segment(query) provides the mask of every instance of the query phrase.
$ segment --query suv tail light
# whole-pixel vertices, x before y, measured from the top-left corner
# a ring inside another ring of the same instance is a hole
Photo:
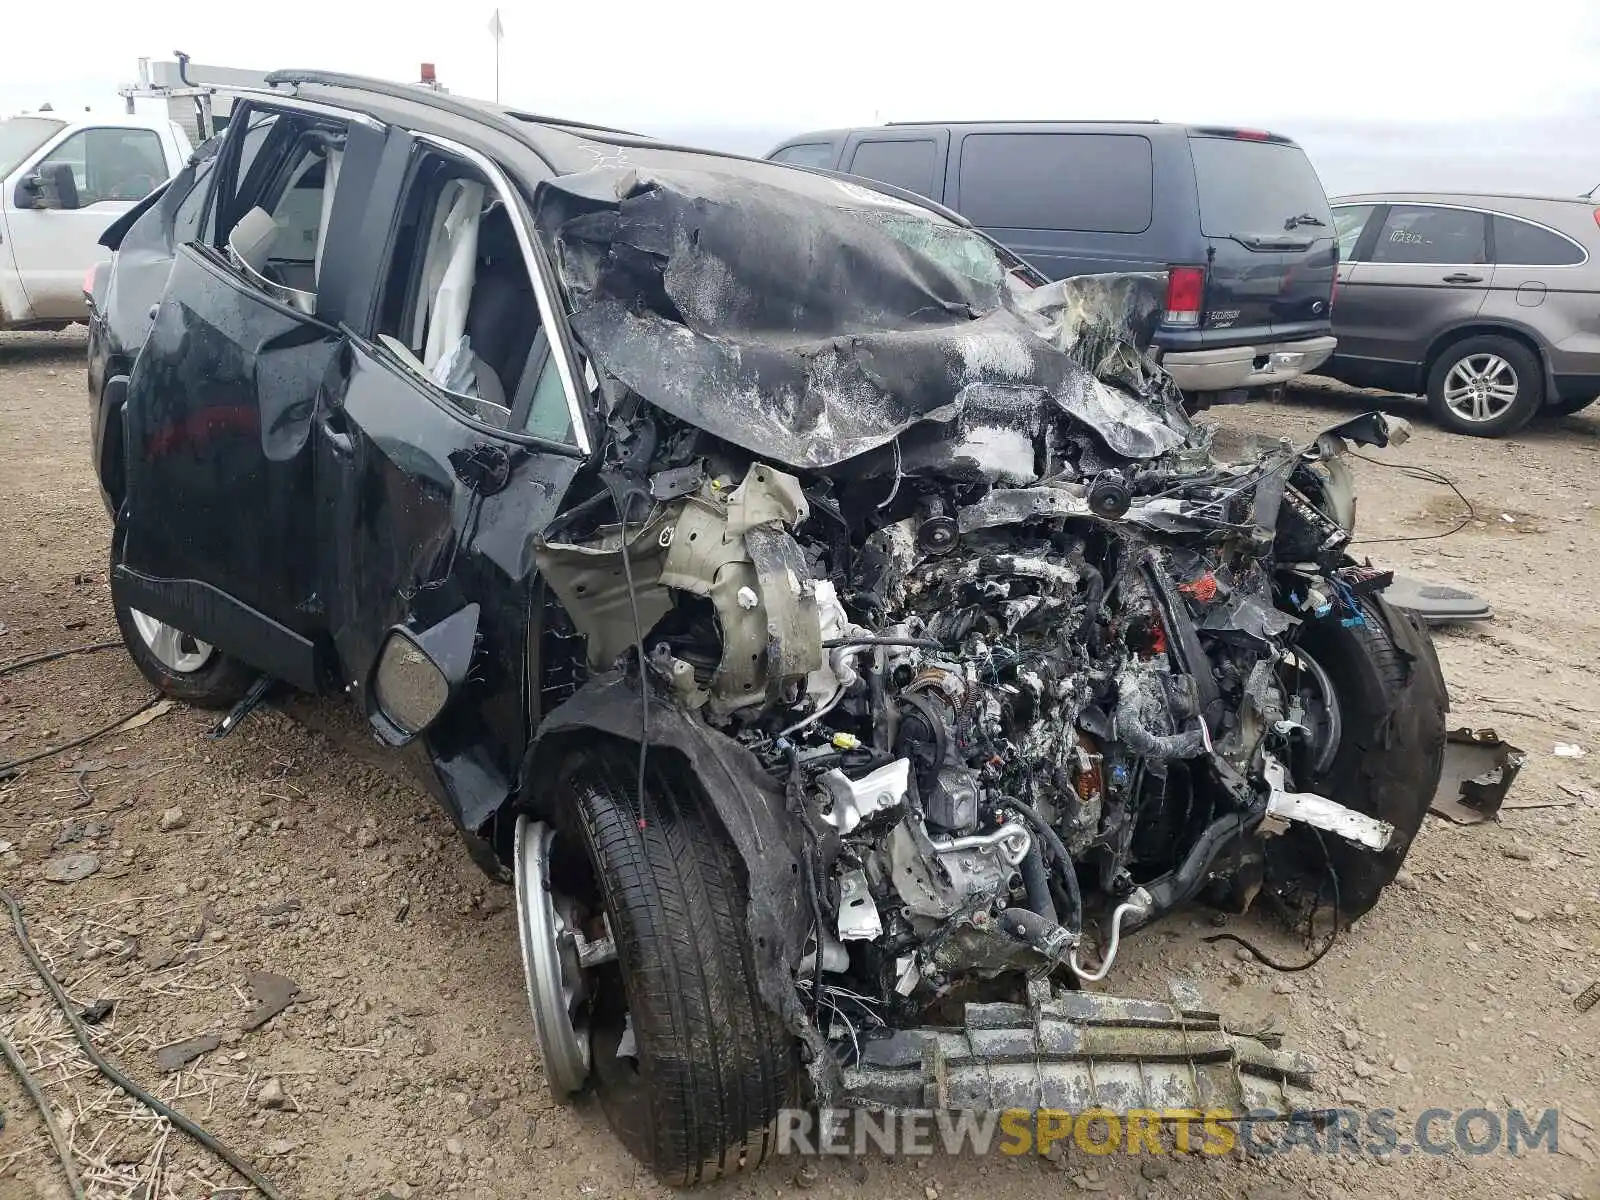
[[[1598,226],[1600,224],[1600,208],[1596,208],[1593,215]]]
[[[82,283],[82,292],[86,299],[92,301],[94,296],[94,288],[97,265],[91,265],[87,270]]]
[[[1203,306],[1205,283],[1205,267],[1175,266],[1169,268],[1165,307],[1164,322],[1171,325],[1198,326]]]
[[[1339,279],[1336,274],[1331,283],[1329,302],[1329,306],[1330,314],[1336,302],[1338,290]]]

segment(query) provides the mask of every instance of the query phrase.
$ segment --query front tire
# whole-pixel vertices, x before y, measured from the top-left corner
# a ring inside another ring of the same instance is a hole
[[[1503,336],[1489,335],[1467,338],[1447,348],[1429,372],[1427,393],[1430,412],[1442,426],[1454,432],[1483,437],[1502,437],[1520,430],[1540,412],[1544,398],[1543,371],[1539,356],[1522,343]]]
[[[164,695],[207,709],[229,709],[245,695],[257,674],[245,664],[222,653],[217,648],[117,600],[113,592],[113,612],[128,653],[144,677]],[[112,539],[111,566],[113,573],[120,561],[121,536]]]
[[[592,1085],[617,1137],[666,1184],[686,1187],[759,1166],[773,1149],[778,1110],[793,1099],[797,1077],[795,1042],[761,999],[746,923],[747,887],[737,854],[692,775],[674,759],[656,755],[639,796],[635,749],[624,742],[584,752],[562,785],[564,808],[593,871],[589,891],[601,902],[616,945],[616,961],[597,970],[590,1019]]]
[[[1330,870],[1337,881],[1339,911],[1350,920],[1370,910],[1399,871],[1424,820],[1439,783],[1445,747],[1448,695],[1427,628],[1416,618],[1373,595],[1360,600],[1360,624],[1347,625],[1336,615],[1305,625],[1296,649],[1309,657],[1333,689],[1336,717],[1320,723],[1338,739],[1333,745],[1316,746],[1295,765],[1297,785],[1393,824],[1396,833],[1386,849],[1376,853],[1331,834],[1296,828],[1274,848],[1281,869],[1320,886]]]

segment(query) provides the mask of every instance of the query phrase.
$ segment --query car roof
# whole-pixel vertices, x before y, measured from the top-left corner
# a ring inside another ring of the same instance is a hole
[[[1582,194],[1556,195],[1536,193],[1470,191],[1428,192],[1424,191],[1354,193],[1332,197],[1331,204],[1372,203],[1456,203],[1481,208],[1485,202],[1521,202],[1574,204],[1592,208],[1596,207],[1596,201]]]
[[[1245,134],[1251,140],[1261,140],[1283,145],[1295,145],[1292,139],[1276,133],[1233,126],[1203,125],[1147,119],[1023,119],[920,121],[889,122],[881,125],[849,127],[809,131],[783,139],[780,145],[788,145],[835,141],[852,135],[878,130],[901,132],[953,129],[1015,130],[1040,131],[1054,129],[1068,129],[1079,132],[1135,131],[1146,135],[1238,137]]]
[[[454,140],[494,157],[514,169],[529,166],[529,156],[539,161],[531,174],[535,179],[572,174],[599,166],[630,165],[663,170],[716,170],[783,186],[792,184],[796,175],[832,174],[727,152],[674,144],[631,132],[564,118],[540,115],[482,100],[443,93],[421,86],[325,71],[284,69],[265,76],[273,90],[218,88],[222,91],[270,102],[276,96],[291,96],[366,115],[381,121]],[[848,177],[851,185],[879,191],[969,229],[970,221],[931,199],[891,185]]]

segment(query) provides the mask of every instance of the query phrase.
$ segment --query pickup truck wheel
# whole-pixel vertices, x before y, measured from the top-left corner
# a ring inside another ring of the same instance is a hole
[[[223,654],[217,648],[151,616],[113,599],[114,615],[127,651],[142,674],[163,694],[203,708],[228,709],[241,699],[258,674],[246,665]],[[120,538],[113,540],[112,569],[120,559]]]
[[[1488,335],[1468,338],[1449,347],[1434,364],[1429,374],[1427,394],[1430,412],[1440,424],[1451,431],[1482,437],[1504,437],[1524,427],[1541,409],[1544,397],[1543,372],[1538,356],[1520,342],[1502,336]]]
[[[747,884],[736,852],[688,769],[664,754],[653,759],[640,797],[634,747],[621,741],[586,747],[562,782],[560,802],[587,855],[593,879],[586,889],[601,905],[615,945],[615,959],[591,972],[588,1014],[590,1081],[613,1129],[629,1150],[668,1185],[685,1186],[711,1181],[760,1164],[773,1149],[777,1113],[797,1092],[796,1043],[758,994],[752,948],[746,931]]]
[[[1441,776],[1446,734],[1447,693],[1425,627],[1376,596],[1360,600],[1360,624],[1347,625],[1336,615],[1306,624],[1294,652],[1304,663],[1298,679],[1284,678],[1304,705],[1313,743],[1293,764],[1296,785],[1393,824],[1396,830],[1388,848],[1376,853],[1330,833],[1295,827],[1268,847],[1280,875],[1298,878],[1330,900],[1325,881],[1330,867],[1337,880],[1339,909],[1347,921],[1370,910],[1399,871],[1424,820]],[[1406,645],[1421,646],[1421,655],[1406,653],[1397,642],[1397,625],[1408,622]]]

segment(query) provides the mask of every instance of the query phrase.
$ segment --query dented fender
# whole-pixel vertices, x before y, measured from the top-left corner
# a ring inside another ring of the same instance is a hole
[[[648,712],[648,746],[679,755],[690,769],[744,864],[749,898],[746,919],[763,1002],[798,1035],[807,1025],[793,982],[793,971],[804,948],[810,917],[801,882],[803,852],[797,841],[799,834],[785,812],[785,797],[759,762],[747,749],[664,700],[651,696]],[[645,724],[639,683],[615,671],[590,680],[543,719],[525,759],[518,791],[520,805],[543,817],[553,818],[554,798],[540,785],[559,776],[564,761],[573,751],[592,745],[598,733],[638,746]]]

